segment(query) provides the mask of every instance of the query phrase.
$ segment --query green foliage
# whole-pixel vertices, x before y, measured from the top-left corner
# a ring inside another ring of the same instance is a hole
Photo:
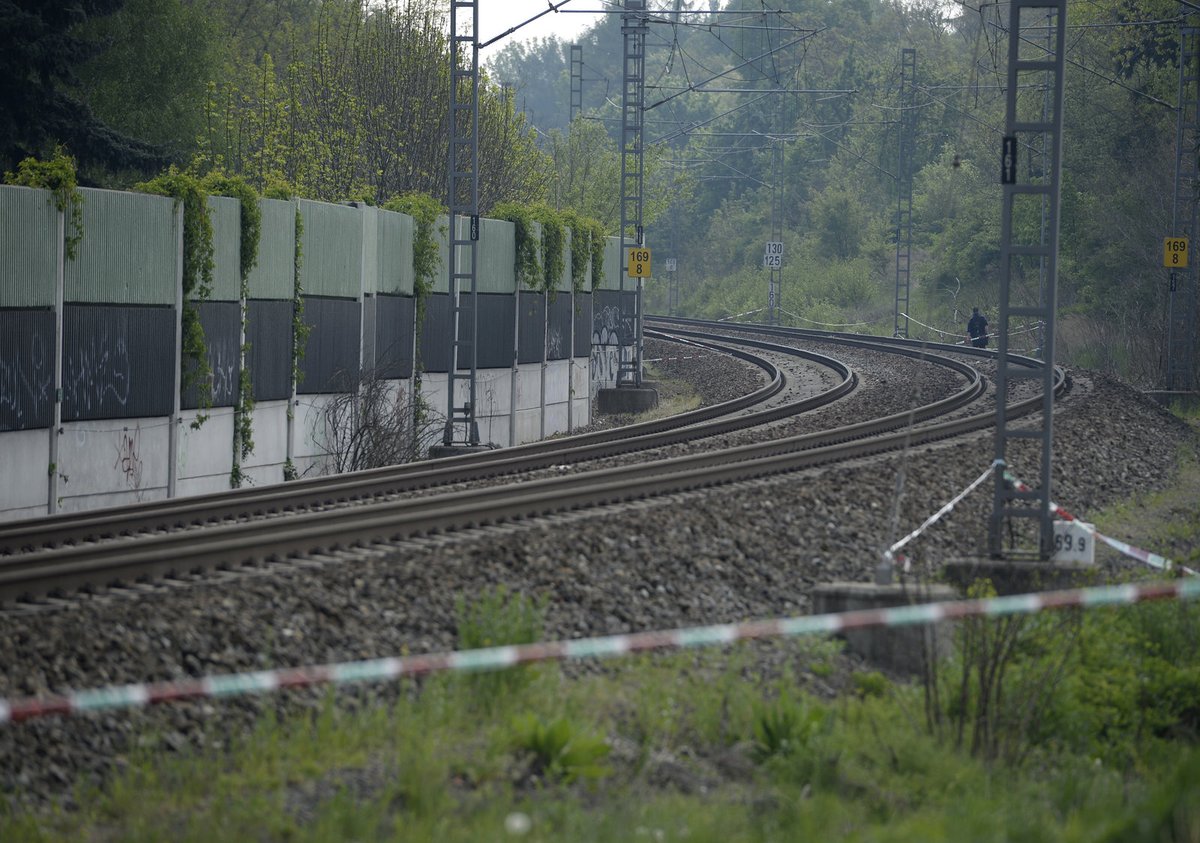
[[[51,159],[42,161],[32,158],[25,158],[20,162],[16,173],[4,172],[4,183],[48,190],[53,194],[56,208],[66,216],[64,235],[65,256],[69,260],[74,260],[83,234],[82,207],[84,198],[78,187],[74,158],[68,155],[61,146],[57,146]]]
[[[202,184],[210,194],[238,198],[240,206],[240,286],[242,335],[246,337],[247,319],[247,300],[249,296],[249,275],[257,261],[261,235],[261,210],[256,192],[240,177],[230,177],[213,171],[203,179]],[[244,480],[241,465],[253,451],[253,414],[254,404],[252,378],[246,363],[249,347],[248,342],[243,342],[239,363],[238,384],[234,407],[234,456],[230,480],[231,488],[239,488]]]
[[[763,763],[773,758],[783,758],[799,753],[812,752],[815,739],[828,727],[830,714],[817,703],[804,700],[794,700],[786,693],[782,693],[775,701],[757,705],[753,722],[754,738],[753,755],[756,760]]]
[[[610,769],[602,763],[609,755],[610,748],[604,737],[586,731],[566,717],[559,717],[547,723],[531,712],[515,719],[512,725],[512,747],[530,754],[534,763],[534,775],[554,780],[562,780],[568,783],[582,779],[600,779],[610,774]]]
[[[197,429],[207,420],[206,410],[212,407],[211,368],[207,358],[207,342],[199,319],[198,304],[208,300],[211,293],[214,269],[213,246],[213,231],[207,205],[207,193],[202,183],[193,175],[180,171],[173,166],[166,172],[146,182],[135,185],[134,190],[170,197],[183,206],[184,225],[183,262],[183,386],[197,386],[201,411],[191,426]]]
[[[521,594],[513,594],[501,585],[469,601],[461,595],[456,601],[457,630],[459,647],[463,649],[477,649],[511,645],[531,644],[541,640],[544,624],[544,601],[533,600]],[[532,668],[522,666],[501,671],[488,672],[467,676],[477,703],[487,709],[527,686],[533,675]]]
[[[297,205],[295,217],[294,281],[293,296],[291,378],[293,394],[304,375],[301,365],[306,352],[308,337],[312,328],[304,321],[304,305],[302,275],[303,257],[302,243],[304,226],[301,211]],[[289,401],[288,416],[293,418],[294,408]]]
[[[438,217],[447,213],[446,207],[435,198],[425,193],[409,192],[393,198],[383,205],[384,209],[406,214],[414,219],[414,233],[412,267],[414,274],[414,292],[419,304],[432,292],[441,263],[440,252],[435,232]]]
[[[597,220],[582,216],[578,212],[568,209],[562,213],[563,222],[572,232],[571,270],[572,288],[577,294],[585,289],[589,269],[591,273],[591,289],[598,287],[603,281],[603,263],[605,240],[605,232],[602,224]]]
[[[535,218],[531,210],[523,203],[497,203],[491,210],[491,217],[515,223],[515,270],[518,282],[530,288],[539,289],[543,275],[539,244],[534,227]]]
[[[545,204],[536,204],[531,209],[532,216],[541,226],[542,239],[540,252],[542,275],[541,286],[547,292],[552,294],[556,291],[564,270],[564,255],[566,244],[566,228],[562,215]]]

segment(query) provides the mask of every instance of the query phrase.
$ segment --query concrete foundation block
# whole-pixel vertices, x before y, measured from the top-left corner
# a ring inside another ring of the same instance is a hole
[[[597,396],[597,403],[598,411],[602,414],[623,414],[644,412],[658,406],[658,394],[655,389],[643,387],[620,387],[600,389]]]
[[[919,675],[923,672],[928,653],[945,655],[950,652],[950,623],[895,627],[875,627],[846,631],[838,634],[847,642],[847,649],[882,669],[905,675]],[[946,584],[896,584],[882,585],[854,582],[835,582],[815,586],[812,595],[814,614],[839,613],[862,610],[877,610],[922,603],[945,602],[959,599],[958,593]]]

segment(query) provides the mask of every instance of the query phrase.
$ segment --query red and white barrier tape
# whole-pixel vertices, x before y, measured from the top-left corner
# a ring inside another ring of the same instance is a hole
[[[1158,554],[1141,549],[1119,540],[1100,533],[1093,525],[1083,521],[1051,500],[1050,505],[1051,511],[1063,520],[1076,523],[1095,538],[1107,544],[1123,554],[1163,571],[1180,570],[1191,576],[1197,576],[1198,572],[1184,565],[1175,563],[1171,560]],[[1004,476],[1018,491],[1032,491],[1032,489],[1009,471],[1005,471]]]
[[[910,542],[917,538],[931,526],[955,508],[962,500],[990,477],[1000,463],[998,459],[988,469],[961,492],[928,518],[916,529],[895,543],[882,554],[886,562],[893,565],[897,559],[901,560],[905,571],[909,570],[909,560],[905,557],[896,555],[898,551]]]
[[[205,677],[186,681],[129,685],[73,692],[58,696],[0,700],[0,724],[56,715],[62,716],[204,698],[219,698],[322,685],[343,685],[452,671],[462,672],[500,669],[528,663],[611,656],[648,651],[725,644],[740,640],[833,633],[855,629],[929,624],[952,619],[1027,614],[1061,608],[1118,605],[1161,599],[1200,600],[1200,578],[1195,578],[937,603],[720,625],[464,651],[400,658],[394,657],[326,665]]]

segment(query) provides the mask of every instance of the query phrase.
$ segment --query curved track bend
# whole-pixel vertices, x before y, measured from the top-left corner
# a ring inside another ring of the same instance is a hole
[[[839,387],[819,396],[768,409],[749,410],[782,390],[780,369],[761,359],[755,362],[767,372],[769,383],[749,397],[669,419],[477,455],[213,496],[165,502],[148,507],[155,512],[144,518],[131,507],[18,523],[0,529],[0,548],[14,548],[0,558],[0,599],[46,594],[153,577],[406,539],[417,535],[472,527],[751,479],[941,439],[991,426],[993,410],[947,420],[937,420],[983,397],[987,384],[975,368],[928,347],[880,338],[821,334],[818,339],[885,350],[949,367],[960,373],[967,384],[953,395],[914,410],[828,430],[665,459],[409,498],[395,498],[395,491],[494,476],[686,440],[772,421],[833,401],[853,388],[855,377],[845,365],[792,348],[745,337],[722,339],[677,327],[671,333],[690,342],[724,347],[726,341],[806,357],[845,372]],[[302,510],[307,501],[359,500],[355,506]],[[1037,411],[1040,395],[1010,404],[1010,415]],[[227,519],[186,530],[168,529],[175,525],[215,519]],[[63,543],[105,534],[120,536],[111,540],[74,544]],[[1013,357],[1019,365],[1042,366],[1041,361]],[[245,519],[256,512],[274,512],[272,517]]]

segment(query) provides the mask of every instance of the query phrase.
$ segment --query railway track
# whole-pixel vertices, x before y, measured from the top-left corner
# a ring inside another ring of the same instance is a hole
[[[767,408],[761,405],[784,389],[782,371],[760,355],[743,350],[735,352],[762,368],[769,382],[750,396],[693,413],[626,428],[453,459],[193,499],[170,501],[146,507],[128,507],[14,524],[0,530],[0,600],[51,594],[186,572],[225,567],[403,539],[751,479],[942,439],[991,426],[993,410],[939,421],[980,399],[986,391],[986,380],[970,365],[918,344],[872,338],[820,334],[821,341],[881,349],[947,367],[959,373],[965,384],[957,393],[913,410],[831,429],[723,449],[563,475],[404,498],[406,490],[528,472],[538,468],[634,451],[771,422],[829,403],[854,389],[855,377],[850,368],[825,356],[743,336],[737,343],[774,354],[798,354],[844,373],[838,386],[820,395]],[[679,340],[729,350],[729,340],[720,341],[695,326],[672,325],[672,335]],[[1039,396],[1010,404],[1012,415],[1037,410]],[[358,501],[354,506],[325,507],[339,501]],[[1023,365],[1040,366],[1041,362],[1022,358]]]

